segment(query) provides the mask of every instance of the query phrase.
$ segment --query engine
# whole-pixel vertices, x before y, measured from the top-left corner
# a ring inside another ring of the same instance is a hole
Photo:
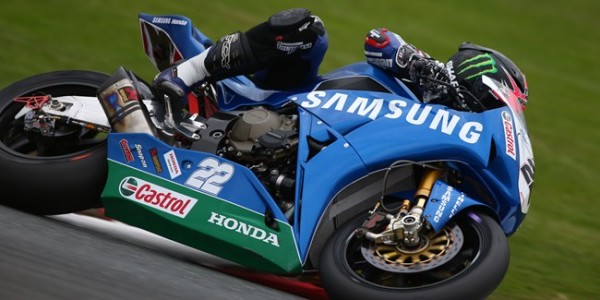
[[[226,141],[228,145],[226,152],[230,155],[244,161],[272,161],[283,159],[288,156],[291,149],[296,147],[298,142],[297,137],[296,120],[286,116],[278,114],[265,108],[259,107],[246,112],[238,119],[234,123]]]
[[[203,131],[202,138],[192,148],[202,151],[211,152],[246,166],[253,171],[278,203],[283,212],[292,210],[295,187],[296,162],[298,139],[298,118],[296,114],[286,114],[273,111],[263,107],[256,107],[246,111],[239,111],[235,114],[219,112],[206,121],[207,128]]]

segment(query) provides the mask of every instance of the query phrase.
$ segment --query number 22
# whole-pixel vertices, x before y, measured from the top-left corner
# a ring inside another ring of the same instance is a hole
[[[234,168],[231,164],[225,163],[220,163],[217,159],[211,158],[206,158],[198,164],[199,169],[193,172],[185,183],[187,185],[205,192],[216,195],[222,190],[223,184],[230,180],[234,172]]]

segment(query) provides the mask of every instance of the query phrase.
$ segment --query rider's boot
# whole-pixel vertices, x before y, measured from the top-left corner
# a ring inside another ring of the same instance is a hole
[[[188,125],[193,124],[188,115],[186,110],[187,100],[187,95],[193,90],[197,83],[202,82],[210,75],[204,66],[204,61],[208,53],[208,49],[200,54],[186,61],[168,68],[159,73],[154,79],[153,86],[159,98],[164,99],[166,115],[164,123],[166,127],[173,129],[179,133],[193,140],[197,140],[200,136],[195,133],[195,128]]]

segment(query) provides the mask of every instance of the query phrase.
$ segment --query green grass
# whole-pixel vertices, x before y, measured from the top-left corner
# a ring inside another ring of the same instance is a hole
[[[526,113],[536,160],[536,178],[530,213],[520,230],[510,239],[512,255],[509,273],[491,299],[600,299],[600,243],[599,232],[600,192],[600,162],[597,155],[600,149],[600,58],[600,0],[535,0],[373,1],[278,1],[274,0],[168,1],[69,0],[57,1],[5,1],[0,12],[0,87],[30,75],[58,69],[87,69],[111,73],[121,64],[150,80],[156,72],[142,51],[137,21],[137,12],[157,14],[184,14],[208,35],[216,38],[237,30],[243,30],[266,19],[271,13],[283,8],[304,6],[321,16],[330,35],[330,47],[322,67],[323,72],[363,59],[362,44],[365,33],[373,27],[387,27],[399,33],[406,39],[442,61],[451,56],[460,42],[468,40],[500,50],[517,62],[528,78],[530,90],[530,104]]]

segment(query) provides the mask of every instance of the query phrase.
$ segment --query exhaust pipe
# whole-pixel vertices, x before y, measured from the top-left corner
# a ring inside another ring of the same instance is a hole
[[[146,133],[156,137],[156,130],[145,107],[142,103],[134,82],[131,77],[123,67],[119,67],[111,77],[101,86],[98,89],[97,95],[112,128],[116,132]]]

